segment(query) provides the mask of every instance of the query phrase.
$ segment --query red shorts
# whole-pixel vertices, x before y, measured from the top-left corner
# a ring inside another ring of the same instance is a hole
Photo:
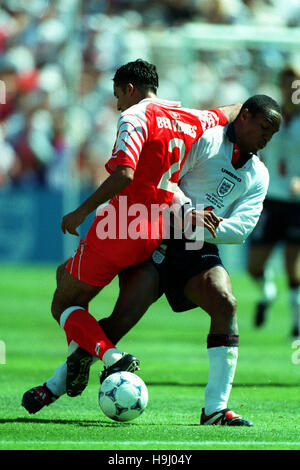
[[[162,239],[145,239],[141,238],[133,239],[129,238],[123,239],[113,239],[107,238],[103,239],[99,239],[97,235],[97,226],[101,218],[97,216],[94,221],[85,239],[81,240],[78,247],[73,256],[68,263],[66,269],[72,276],[90,285],[102,287],[110,283],[116,275],[117,275],[126,267],[140,264],[150,257],[155,249],[160,245]]]

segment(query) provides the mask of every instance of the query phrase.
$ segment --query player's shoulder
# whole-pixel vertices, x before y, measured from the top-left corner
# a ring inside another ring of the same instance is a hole
[[[264,175],[268,175],[269,173],[269,172],[265,164],[261,159],[259,155],[255,154],[254,154],[252,158],[252,162],[254,170]]]
[[[123,120],[132,117],[134,117],[142,115],[145,113],[146,105],[140,102],[128,108],[120,114],[119,119],[119,120]]]
[[[224,139],[226,135],[227,130],[227,126],[215,125],[217,126],[211,127],[209,128],[204,131],[203,136],[206,140],[211,140],[224,141]]]
[[[124,126],[127,127],[128,125],[135,128],[146,128],[147,119],[146,112],[146,107],[141,105],[139,103],[137,104],[132,106],[127,109],[120,114],[118,121],[118,127]]]
[[[150,114],[156,115],[159,109],[162,109],[172,111],[182,110],[181,104],[179,101],[175,101],[165,100],[158,98],[145,98],[121,113],[118,121],[134,120],[139,119],[143,121],[147,121],[147,116],[152,115]]]
[[[252,165],[252,170],[256,184],[260,186],[267,187],[269,183],[269,171],[265,164],[264,163],[259,157],[259,155],[254,154],[251,159]]]
[[[130,110],[134,109],[135,111],[142,110],[146,111],[147,110],[152,110],[155,114],[159,109],[170,110],[170,111],[174,109],[180,111],[183,109],[180,101],[175,101],[167,100],[156,97],[154,98],[146,98],[142,100],[138,103],[130,108],[128,109]]]
[[[224,143],[226,134],[226,130],[227,126],[223,126],[217,125],[218,126],[211,127],[205,130],[202,135],[201,137],[201,141],[203,145],[206,144],[210,146],[219,147]]]
[[[193,145],[190,152],[192,159],[195,155],[198,160],[200,153],[203,158],[208,157],[219,154],[222,150],[222,146],[224,142],[224,135],[225,131],[223,126],[217,126],[210,128],[206,129],[201,136]]]

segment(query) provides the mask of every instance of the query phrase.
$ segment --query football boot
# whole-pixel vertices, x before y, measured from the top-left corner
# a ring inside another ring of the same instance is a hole
[[[30,414],[34,414],[41,410],[43,407],[48,406],[59,398],[50,391],[46,384],[34,387],[24,393],[21,404]]]
[[[253,423],[247,419],[246,419],[235,413],[231,410],[227,408],[216,412],[210,415],[206,416],[203,407],[200,422],[201,425],[211,425],[234,426],[253,426]]]
[[[93,356],[81,347],[78,347],[67,359],[67,368],[66,387],[66,391],[68,396],[73,397],[80,395],[84,390],[88,384],[90,367],[93,360]]]
[[[121,359],[120,359],[115,363],[109,367],[104,367],[104,369],[100,374],[99,376],[101,384],[108,376],[114,373],[122,371],[126,371],[134,373],[135,371],[140,370],[139,366],[140,362],[137,358],[132,355],[127,353],[123,353],[123,355]]]

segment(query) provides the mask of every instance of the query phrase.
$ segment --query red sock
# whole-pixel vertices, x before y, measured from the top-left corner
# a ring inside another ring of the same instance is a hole
[[[81,308],[75,309],[68,315],[63,327],[65,331],[68,343],[72,340],[79,344],[80,346],[91,354],[101,359],[103,355],[107,350],[115,347],[106,336],[99,324],[96,320],[88,311]]]
[[[68,336],[67,332],[66,335],[66,337],[68,345],[69,347],[71,340],[72,342],[72,338]],[[83,308],[88,311],[88,304],[83,307]]]

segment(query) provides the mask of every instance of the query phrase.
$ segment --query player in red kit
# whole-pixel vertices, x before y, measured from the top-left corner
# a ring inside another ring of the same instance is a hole
[[[92,195],[75,210],[64,217],[62,223],[63,232],[78,235],[76,230],[89,214],[108,201],[107,205],[99,210],[85,239],[81,241],[73,257],[69,262],[53,297],[52,314],[65,331],[69,347],[69,356],[67,362],[67,394],[72,397],[82,393],[87,383],[92,356],[102,359],[106,367],[102,379],[116,370],[136,371],[140,362],[133,356],[119,351],[107,337],[97,321],[87,310],[87,305],[99,292],[106,285],[127,266],[138,265],[148,258],[161,243],[162,231],[162,213],[157,211],[153,217],[153,204],[165,208],[170,205],[178,180],[179,172],[192,145],[208,127],[227,124],[227,118],[221,110],[203,111],[184,109],[179,103],[161,100],[156,97],[158,78],[155,66],[139,59],[119,68],[114,77],[114,93],[118,101],[118,108],[122,113],[119,119],[115,146],[106,167],[111,174]],[[218,220],[214,220],[214,214],[206,213],[203,225],[213,232]],[[235,107],[222,109],[230,116],[239,110]],[[137,221],[136,214],[139,209],[141,213]],[[109,231],[103,229],[111,223]]]

